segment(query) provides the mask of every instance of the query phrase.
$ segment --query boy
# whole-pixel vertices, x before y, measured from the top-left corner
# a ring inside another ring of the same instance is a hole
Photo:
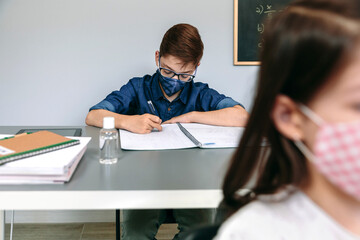
[[[203,44],[197,29],[189,24],[177,24],[168,30],[164,35],[159,51],[155,51],[155,61],[158,68],[155,74],[132,79],[118,91],[114,91],[102,101],[91,108],[86,118],[86,124],[101,127],[104,116],[111,116],[115,117],[115,126],[136,133],[150,133],[152,129],[162,130],[161,124],[180,122],[190,122],[226,126],[245,126],[249,114],[242,106],[231,98],[218,93],[216,90],[209,88],[207,84],[193,81],[203,53]],[[129,240],[154,239],[163,218],[164,210],[131,210],[123,212],[122,239]],[[210,210],[184,210],[178,209],[173,211],[175,219],[179,225],[180,232],[197,224],[210,223],[212,215]]]

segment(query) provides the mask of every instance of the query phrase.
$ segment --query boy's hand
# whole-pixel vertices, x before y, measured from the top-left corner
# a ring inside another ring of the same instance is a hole
[[[130,116],[132,117],[128,119],[126,126],[127,125],[126,129],[134,133],[138,133],[142,134],[149,133],[155,128],[159,130],[160,131],[162,130],[161,123],[162,121],[158,116],[150,114],[142,114],[144,115],[140,115]]]
[[[188,113],[174,117],[162,123],[165,124],[169,124],[178,122],[183,123],[190,123],[192,122],[191,117],[192,119],[192,113],[194,112],[190,112]]]

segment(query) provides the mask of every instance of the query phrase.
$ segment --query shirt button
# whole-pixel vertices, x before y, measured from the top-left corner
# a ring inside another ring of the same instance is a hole
[[[171,111],[171,108],[170,107],[166,110]]]

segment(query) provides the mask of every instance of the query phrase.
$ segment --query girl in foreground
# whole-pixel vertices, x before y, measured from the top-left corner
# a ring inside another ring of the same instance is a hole
[[[360,239],[360,9],[358,0],[300,0],[291,4],[283,11],[268,22],[264,35],[264,45],[260,57],[262,64],[260,71],[257,93],[252,112],[239,147],[234,155],[223,185],[223,189],[225,201],[235,212],[222,226],[216,239],[343,239]],[[272,148],[266,159],[258,160],[258,151],[245,149],[248,144],[259,146],[265,136]],[[238,190],[246,187],[254,173],[257,179],[256,183],[247,194],[240,194]]]

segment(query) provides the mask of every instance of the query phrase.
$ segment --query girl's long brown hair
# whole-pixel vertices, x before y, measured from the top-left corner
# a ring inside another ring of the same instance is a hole
[[[299,186],[307,182],[307,168],[305,159],[290,140],[279,134],[270,117],[276,96],[280,94],[286,95],[295,101],[306,104],[335,71],[340,70],[347,62],[353,50],[358,46],[360,32],[359,23],[360,8],[358,0],[300,0],[292,3],[283,11],[267,22],[264,34],[264,44],[260,56],[261,63],[256,96],[249,120],[237,150],[234,154],[223,184],[224,202],[231,207],[234,211],[252,200],[254,195],[263,194],[271,194],[289,184]],[[260,164],[258,148],[248,146],[260,146],[263,139],[267,140],[271,147],[270,153],[266,159]],[[248,184],[255,171],[258,171],[255,185],[252,189],[253,195],[238,196],[237,191]]]

